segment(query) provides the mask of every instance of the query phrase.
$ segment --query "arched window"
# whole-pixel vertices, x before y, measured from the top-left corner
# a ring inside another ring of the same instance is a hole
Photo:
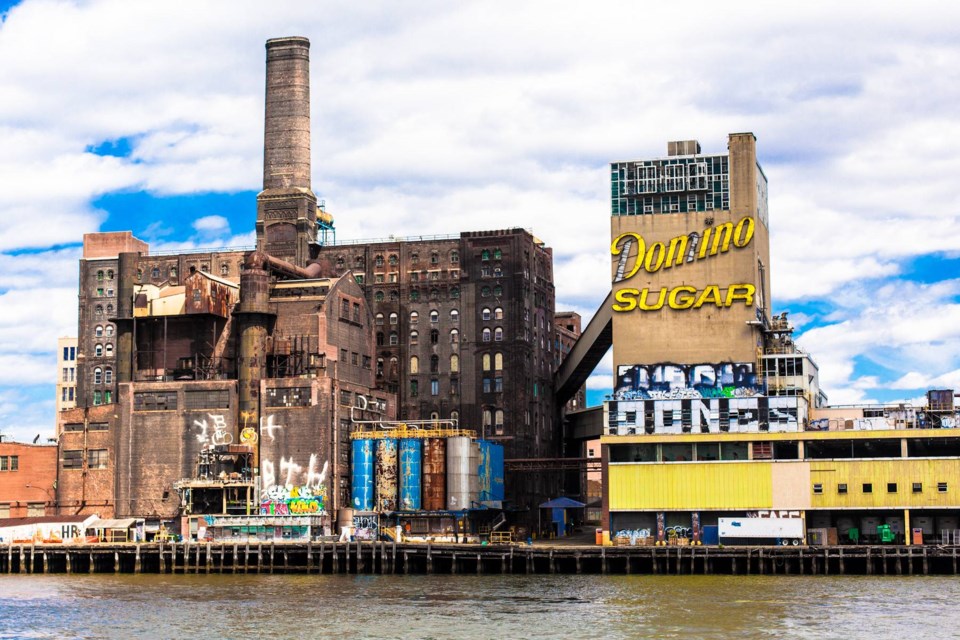
[[[159,267],[155,266],[154,266],[151,271],[151,277],[154,279],[158,279],[160,276],[160,271]]]
[[[108,317],[112,317],[112,316],[114,312],[114,307],[112,304],[108,304],[106,308],[106,310]]]
[[[104,271],[102,270],[98,270],[96,274],[96,277],[98,282],[102,282],[104,279]]]
[[[494,319],[498,320],[502,320],[503,318],[503,310],[501,307],[497,307],[494,311]]]
[[[94,370],[94,384],[98,385],[102,384],[103,380],[103,369],[97,366]]]
[[[451,287],[450,292],[450,298],[453,299],[459,299],[460,295],[460,291],[459,287]]]
[[[439,298],[439,290],[435,288],[434,288],[430,290],[430,300],[438,300]]]
[[[355,266],[358,268],[363,268],[364,264],[364,257],[362,256],[356,256],[355,259]]]
[[[459,253],[457,250],[453,250],[450,254],[450,262],[455,264],[459,263]]]
[[[410,291],[410,300],[415,302],[419,300],[420,296],[419,291],[415,289]]]
[[[502,286],[498,285],[496,285],[493,290],[493,295],[498,298],[502,296],[503,292]]]
[[[391,332],[389,338],[390,345],[397,345],[399,341],[399,338],[397,332]]]
[[[94,348],[96,358],[97,357],[102,357],[103,355],[103,345],[101,344],[96,344]]]
[[[378,325],[383,325],[384,323],[384,315],[381,313],[377,313],[375,317],[375,324]]]
[[[483,427],[491,427],[493,415],[491,409],[483,409]]]
[[[459,356],[456,354],[452,354],[450,357],[450,369],[451,373],[455,373],[459,372]]]
[[[430,361],[430,373],[439,373],[439,356],[435,355],[432,355]]]
[[[490,342],[491,340],[491,332],[490,328],[484,328],[482,331],[482,341],[485,342]]]
[[[495,248],[493,254],[494,259],[499,260],[502,258],[502,253],[500,248]]]
[[[112,269],[107,271],[107,279],[110,280],[114,280],[115,274],[114,276],[114,272]]]
[[[392,290],[391,292],[390,290],[390,300],[391,302],[395,302],[398,300],[399,296],[398,292],[396,290]]]
[[[450,318],[451,322],[457,323],[459,320],[459,311],[456,309],[452,309],[450,312]]]
[[[484,307],[482,310],[481,314],[482,320],[490,320],[491,318],[491,312],[490,308]]]
[[[339,254],[336,258],[336,266],[339,267],[343,267],[345,264],[345,260],[343,256]]]
[[[494,341],[498,342],[503,340],[503,329],[500,327],[496,327],[494,333]]]
[[[419,253],[415,252],[411,254],[410,259],[411,263],[415,264],[419,262]]]
[[[481,288],[481,297],[490,297],[491,293],[491,291],[489,287],[485,286]]]
[[[418,374],[419,364],[419,360],[417,356],[410,356],[409,374]]]
[[[497,266],[493,268],[493,277],[498,278],[502,277],[502,268],[499,266]]]
[[[112,357],[114,352],[114,348],[113,344],[109,343],[108,342],[105,346],[105,355],[108,357]]]
[[[486,249],[483,249],[481,253],[481,260],[484,261],[489,261],[490,259],[490,251]]]
[[[389,317],[389,321],[391,325],[397,325],[398,323],[398,315],[396,312],[392,312]]]
[[[376,291],[375,294],[375,301],[378,302],[383,302],[384,298],[384,293],[381,291]]]
[[[433,252],[431,253],[430,260],[431,264],[438,264],[439,262],[439,256],[438,252]]]
[[[439,331],[435,329],[434,329],[430,331],[430,338],[431,344],[438,344],[439,340]]]
[[[396,266],[398,263],[398,258],[396,254],[391,254],[389,257],[389,264],[392,266]]]
[[[98,337],[102,337],[103,335],[104,330],[102,325],[96,325],[95,330],[95,336]]]
[[[379,255],[375,256],[375,266],[378,267],[383,267],[384,265],[384,259],[382,255]]]
[[[221,264],[220,269],[221,276],[225,276],[229,275],[229,264],[225,263]]]
[[[383,332],[377,332],[376,337],[376,345],[379,346],[383,346],[384,344],[385,336]]]
[[[411,325],[419,324],[418,323],[419,319],[419,315],[417,311],[412,311],[410,314],[410,319],[409,321]]]
[[[483,371],[489,371],[491,368],[491,357],[489,353],[483,354],[482,359],[482,367]]]
[[[431,420],[435,421],[439,420],[439,413],[434,411],[435,412],[431,412],[430,417]]]
[[[459,343],[459,331],[456,329],[452,329],[450,332],[450,343],[455,344]]]
[[[500,371],[503,369],[503,354],[499,352],[495,354],[494,360],[494,364],[495,370]]]
[[[171,279],[176,279],[178,275],[178,270],[176,266],[172,266],[169,270],[169,275]]]
[[[115,331],[115,329],[113,325],[106,325],[105,328],[105,335],[109,337],[113,336]]]
[[[143,277],[143,270],[138,268],[136,273],[136,277],[137,281],[142,281]]]
[[[384,363],[384,359],[381,357],[377,358],[376,367],[376,377],[382,377],[383,375]]]
[[[96,305],[95,310],[95,316],[98,317],[102,317],[104,312],[103,306],[101,305]]]
[[[432,323],[438,323],[439,321],[439,312],[436,310],[431,310],[429,314],[431,324]]]
[[[112,384],[112,369],[108,368],[107,367],[104,371],[104,383],[110,385],[108,384]]]
[[[410,343],[411,345],[415,345],[418,344],[418,335],[419,337],[418,331],[411,331],[409,335]]]

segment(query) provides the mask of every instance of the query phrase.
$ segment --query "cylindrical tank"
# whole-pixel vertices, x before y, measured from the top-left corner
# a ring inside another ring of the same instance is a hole
[[[377,441],[376,452],[376,510],[383,512],[391,512],[397,509],[398,488],[397,479],[397,458],[398,444],[396,439],[383,439]]]
[[[358,511],[372,511],[374,507],[374,475],[373,452],[373,441],[369,439],[359,439],[352,442],[352,507]]]
[[[463,510],[470,507],[471,452],[471,442],[468,437],[459,436],[447,438],[447,509],[452,510]],[[474,466],[474,475],[476,474]]]
[[[442,438],[429,438],[424,442],[423,463],[423,509],[428,510],[443,510],[447,508],[446,499],[446,440]]]
[[[353,508],[342,508],[338,510],[337,522],[338,528],[352,525],[355,511]]]
[[[480,455],[478,468],[479,484],[479,499],[481,503],[500,501],[504,500],[504,484],[503,479],[504,465],[503,446],[486,440],[478,441]]]
[[[400,441],[399,455],[400,463],[400,510],[420,510],[422,506],[421,499],[421,474],[422,440],[414,438],[407,438]]]
[[[479,504],[480,496],[479,474],[478,473],[480,461],[480,448],[478,442],[471,442],[470,447],[470,453],[469,470],[470,471],[468,504],[463,508],[472,508]]]

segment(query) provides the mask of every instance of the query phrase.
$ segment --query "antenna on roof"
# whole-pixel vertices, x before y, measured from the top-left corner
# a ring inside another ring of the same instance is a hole
[[[37,435],[33,440],[33,444],[36,444],[39,440],[41,436],[41,434],[37,434]]]

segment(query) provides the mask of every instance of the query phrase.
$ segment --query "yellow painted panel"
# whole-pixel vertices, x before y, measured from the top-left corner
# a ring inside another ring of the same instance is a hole
[[[811,496],[810,463],[799,462],[779,462],[772,464],[773,510],[805,510],[811,507]]]
[[[851,508],[890,507],[905,508],[953,507],[960,505],[960,460],[953,458],[935,459],[911,459],[810,461],[810,501],[812,509],[833,508]],[[813,484],[822,484],[822,494],[813,493]],[[847,494],[842,494],[837,491],[840,484],[847,484]],[[940,482],[947,482],[947,489],[944,493],[937,490]],[[922,491],[914,492],[912,488],[913,483],[921,483]],[[872,484],[872,490],[869,494],[864,492],[863,484]],[[887,490],[890,483],[896,484],[896,492]]]
[[[759,462],[727,463],[705,463],[672,464],[609,464],[610,510],[711,510],[772,509],[772,486],[771,463]]]

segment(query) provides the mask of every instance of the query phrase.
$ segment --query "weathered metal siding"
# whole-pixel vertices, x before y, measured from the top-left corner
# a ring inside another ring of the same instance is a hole
[[[469,485],[468,502],[464,508],[472,508],[478,506],[479,502],[480,487],[478,471],[480,462],[480,448],[478,442],[470,442],[470,448],[469,471]]]
[[[397,479],[397,451],[398,447],[396,439],[383,439],[377,441],[376,450],[376,509],[381,512],[391,512],[397,509],[398,488]]]
[[[610,510],[704,510],[771,509],[773,495],[771,466],[770,462],[746,462],[742,463],[609,464]]]
[[[352,507],[358,511],[372,511],[374,507],[374,476],[373,453],[373,441],[368,439],[352,441]]]
[[[400,440],[400,510],[418,510],[422,508],[421,497],[421,476],[422,440],[413,438],[409,438]]]
[[[482,440],[478,442],[480,454],[478,471],[479,479],[479,498],[480,502],[500,501],[504,500],[504,461],[503,446],[489,441]]]
[[[423,458],[423,508],[427,510],[442,510],[446,508],[446,441],[442,438],[431,438],[426,440]]]
[[[891,508],[960,507],[960,459],[952,458],[936,459],[837,460],[811,462],[811,486],[806,489],[811,492],[811,504],[813,509],[832,508]],[[847,493],[841,495],[838,491],[838,484],[847,484]],[[814,494],[812,484],[822,484],[822,493]],[[872,484],[872,492],[864,493],[863,484]],[[922,484],[919,492],[913,492],[913,482]],[[888,483],[896,483],[896,492],[888,491]],[[938,491],[938,483],[946,483],[946,491]]]
[[[468,437],[452,437],[447,439],[447,508],[451,510],[460,510],[470,508],[470,483],[471,443]]]

